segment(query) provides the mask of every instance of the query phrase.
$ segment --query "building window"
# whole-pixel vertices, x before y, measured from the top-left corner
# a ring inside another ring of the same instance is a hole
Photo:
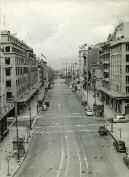
[[[127,55],[126,56],[126,62],[129,62],[129,54]]]
[[[126,76],[126,84],[129,84],[129,76]]]
[[[10,52],[10,46],[6,46],[5,48],[5,52]]]
[[[10,65],[10,57],[5,57],[5,63],[6,65]]]
[[[129,51],[129,44],[126,44],[126,51]]]
[[[129,92],[129,87],[126,87],[126,94],[128,94]]]
[[[7,80],[6,83],[6,87],[11,87],[11,80]]]
[[[11,69],[10,68],[6,68],[5,72],[6,70],[6,76],[10,76],[11,74]]]
[[[12,97],[12,92],[7,92],[6,96],[6,100],[11,101],[13,96]]]
[[[129,65],[126,65],[126,72],[129,73]]]

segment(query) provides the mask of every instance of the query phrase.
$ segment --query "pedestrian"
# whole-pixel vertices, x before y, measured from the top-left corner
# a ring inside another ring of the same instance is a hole
[[[37,101],[37,115],[39,112],[39,105]]]

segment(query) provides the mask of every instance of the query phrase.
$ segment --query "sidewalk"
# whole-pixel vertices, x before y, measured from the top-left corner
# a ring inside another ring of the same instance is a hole
[[[112,136],[116,139],[121,139],[125,141],[128,151],[129,149],[129,123],[114,123],[112,124],[113,126],[113,132],[112,134],[111,128],[111,122],[110,124],[107,120],[110,118],[112,118],[116,116],[116,112],[113,111],[108,105],[104,105],[104,117],[105,123]],[[91,107],[93,106],[94,102],[93,92],[91,90],[88,96],[89,104],[90,108]],[[87,96],[87,92],[85,91],[83,92],[84,98],[85,100]],[[101,102],[97,96],[96,101],[96,103],[98,104],[102,103]],[[80,97],[81,97],[81,96],[80,92],[77,92]]]
[[[108,105],[104,105],[104,119],[106,120],[110,118],[113,118],[116,114]],[[94,103],[95,98],[93,97],[93,93],[91,90],[88,95],[88,102],[90,107],[92,108]],[[96,97],[96,103],[98,104],[102,104],[102,103],[98,97]],[[84,95],[85,100],[87,96],[87,92],[85,91],[83,93]]]
[[[13,177],[15,173],[21,165],[25,158],[30,144],[31,138],[33,134],[33,130],[30,131],[25,123],[25,126],[18,126],[19,137],[20,137],[24,138],[25,142],[24,145],[26,154],[20,159],[20,163],[18,163],[15,154],[14,156],[13,145],[12,143],[15,138],[16,140],[16,128],[13,124],[10,128],[9,126],[9,133],[0,144],[0,177],[7,177],[9,171],[9,175]],[[33,120],[32,124],[32,128],[34,124],[35,123],[38,116],[37,113],[37,101],[39,98],[41,93],[43,97],[43,94],[45,94],[40,92],[39,95],[35,95],[33,100],[31,102],[31,116]],[[19,115],[18,118],[18,122],[23,121],[28,121],[30,117],[29,118],[30,114],[28,107],[29,106],[27,106],[24,112]]]

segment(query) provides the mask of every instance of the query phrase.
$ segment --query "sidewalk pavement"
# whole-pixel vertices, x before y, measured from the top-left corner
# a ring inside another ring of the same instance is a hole
[[[25,142],[24,147],[25,145],[25,152],[26,152],[24,156],[20,159],[20,163],[18,163],[15,155],[14,154],[13,145],[12,143],[15,138],[16,140],[16,127],[12,124],[9,128],[9,133],[0,144],[0,177],[6,177],[9,175],[13,177],[15,173],[20,167],[24,160],[26,155],[29,148],[29,145],[33,134],[33,130],[30,131],[26,125],[24,126],[18,126],[19,137],[20,137],[24,138]],[[33,127],[35,122],[38,117],[37,112],[37,100],[39,99],[40,95],[35,95],[32,101],[31,102],[31,115],[33,119],[32,127]],[[18,117],[18,121],[22,121],[24,120],[28,121],[29,117],[29,111],[28,106],[27,106],[23,113],[21,113]],[[43,97],[43,93],[39,93],[42,94]],[[9,157],[11,158],[8,158]]]
[[[115,139],[120,139],[125,141],[128,151],[129,151],[129,122],[127,123],[114,123],[111,125],[112,124],[107,121],[110,117],[111,118],[115,117],[117,113],[112,110],[109,105],[104,105],[104,118],[101,118],[105,120],[105,123],[108,129],[112,135]],[[89,102],[88,102],[90,107],[92,107],[94,103],[94,100],[93,93],[94,92],[90,91],[88,97]],[[102,103],[98,97],[96,97],[96,103],[98,104]],[[87,95],[87,92],[85,91],[83,91],[84,98],[86,99]],[[81,96],[80,92],[77,92],[79,96]],[[112,125],[113,127],[113,133],[112,130]]]
[[[4,141],[0,143],[0,175],[1,177],[5,177],[9,174],[11,176],[19,166],[18,162],[17,161],[15,153],[14,155],[13,146],[13,140],[15,140],[16,134],[16,129],[15,127],[11,127],[10,130],[9,135],[3,140]],[[24,137],[26,141],[27,137],[28,132],[26,127],[18,127],[19,131],[19,137]],[[25,152],[27,152],[28,146],[27,142],[26,144],[25,142]],[[21,163],[22,161],[24,157],[22,158],[21,159]],[[9,167],[8,165],[9,162]]]
[[[109,106],[110,105],[104,105],[104,119],[106,120],[110,118],[112,118],[117,115],[116,114]],[[89,101],[88,102],[90,107],[92,108],[95,101],[95,98],[93,96],[94,94],[91,90],[88,95],[88,99]],[[98,97],[96,97],[96,103],[98,104],[102,104],[102,103]],[[87,94],[87,93],[88,92],[84,91],[83,90],[84,98],[86,98]]]

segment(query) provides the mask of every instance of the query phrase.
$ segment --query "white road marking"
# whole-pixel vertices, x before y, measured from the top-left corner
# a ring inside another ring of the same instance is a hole
[[[69,115],[65,116],[62,117],[66,118],[83,118],[83,116],[79,115]]]
[[[88,163],[86,152],[84,151],[84,147],[82,147],[83,152],[84,156],[84,160],[86,167],[87,173],[87,177],[89,176],[88,173],[89,166]]]
[[[73,114],[77,115],[75,114],[79,115],[82,113],[71,113]]]
[[[61,109],[61,104],[59,103],[57,104],[58,106],[59,112]]]
[[[83,125],[78,124],[74,126],[76,126],[79,127]],[[84,125],[83,126],[84,126]]]
[[[68,140],[68,136],[65,136],[66,144],[66,150],[67,154],[66,152],[67,158],[67,162],[65,170],[64,177],[67,177],[68,176],[68,172],[70,159],[69,147]]]
[[[80,170],[79,173],[80,171],[80,177],[81,177],[82,172],[81,174],[82,169],[81,158],[79,153],[78,150],[76,150],[79,162],[79,166]]]
[[[86,164],[87,170],[87,172],[89,167],[87,158],[88,157],[84,158]]]
[[[57,131],[49,130],[45,131],[47,130],[41,130],[44,131],[48,134],[52,134],[56,133],[54,134],[58,133],[62,134],[65,133],[73,133],[73,131],[71,130]],[[76,132],[89,133],[97,133],[99,131],[95,130],[94,131],[92,130],[93,131],[87,130],[79,130]]]
[[[45,127],[50,128],[57,128],[57,126],[60,126],[60,128],[65,126],[63,125],[61,125],[61,124],[57,122],[57,123],[54,124],[56,125],[45,125],[47,126],[43,125],[45,126],[38,126],[33,128],[36,129],[44,129]],[[73,124],[73,128],[74,126],[77,127],[94,127],[92,126],[97,127],[102,124],[95,123],[97,124],[93,123],[95,124],[89,123],[91,124],[85,124],[87,125],[81,124]],[[67,128],[67,127],[66,126],[66,128]]]
[[[57,174],[56,177],[60,177],[62,168],[63,166],[64,156],[64,152],[63,141],[62,143],[63,139],[61,139],[61,156],[58,172],[57,170]]]

